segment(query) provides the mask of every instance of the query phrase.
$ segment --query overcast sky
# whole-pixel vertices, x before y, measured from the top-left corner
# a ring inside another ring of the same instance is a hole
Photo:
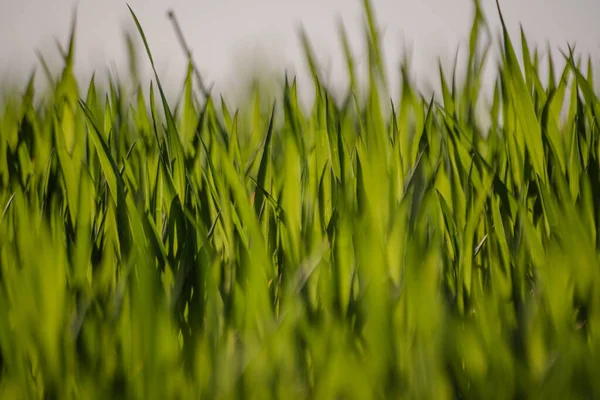
[[[281,73],[286,68],[291,72],[305,71],[297,30],[300,23],[304,26],[323,65],[329,66],[333,83],[345,83],[346,78],[336,23],[342,17],[359,62],[364,58],[362,35],[362,0],[347,0],[129,0],[129,4],[137,15],[145,31],[161,77],[167,83],[179,85],[184,76],[186,61],[166,12],[173,8],[205,80],[216,82],[216,90],[228,90],[236,85],[235,77],[260,62],[261,68],[269,67]],[[78,3],[77,54],[76,71],[87,81],[94,69],[103,74],[113,61],[121,73],[126,74],[125,43],[122,28],[132,26],[132,20],[124,0],[12,0],[2,0],[0,6],[0,77],[23,78],[38,64],[35,53],[38,48],[56,67],[59,59],[54,42],[55,38],[66,44],[73,8]],[[375,15],[383,34],[385,55],[390,71],[395,73],[404,42],[413,47],[413,66],[421,79],[426,79],[437,70],[437,56],[449,63],[459,44],[466,41],[472,17],[471,0],[373,0]],[[501,0],[501,6],[512,35],[518,42],[519,22],[523,27],[531,42],[543,45],[549,41],[553,49],[566,48],[567,43],[576,43],[578,50],[597,59],[600,51],[600,0]],[[481,0],[490,23],[497,29],[499,21],[494,0]],[[149,68],[147,59],[143,58],[140,63]]]

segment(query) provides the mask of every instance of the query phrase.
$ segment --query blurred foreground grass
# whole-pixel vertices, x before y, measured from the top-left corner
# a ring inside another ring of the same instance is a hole
[[[539,52],[531,51],[522,36],[522,66],[505,31],[490,117],[492,125],[484,130],[475,119],[486,52],[480,52],[485,21],[476,2],[468,66],[462,85],[440,68],[442,102],[422,97],[410,83],[409,65],[404,65],[402,94],[399,101],[381,102],[385,85],[377,32],[369,3],[365,1],[365,36],[369,44],[369,88],[359,95],[351,53],[346,52],[350,79],[347,97],[335,100],[322,83],[308,40],[303,41],[317,97],[308,113],[298,106],[295,80],[287,80],[277,102],[266,109],[258,87],[244,115],[213,96],[198,102],[191,63],[180,102],[167,105],[158,76],[131,98],[124,96],[120,83],[112,81],[107,91],[100,93],[93,80],[84,88],[73,77],[73,32],[61,77],[52,83],[53,93],[36,102],[33,77],[22,96],[11,97],[0,117],[0,397],[52,399],[325,398],[599,398],[600,294],[599,281],[600,163],[600,103],[595,93],[591,68],[584,69],[569,51],[562,73],[549,60],[550,78],[541,82]],[[341,26],[343,48],[350,49]]]

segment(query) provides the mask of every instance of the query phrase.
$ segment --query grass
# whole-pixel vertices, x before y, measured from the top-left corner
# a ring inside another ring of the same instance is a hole
[[[350,81],[345,98],[334,98],[323,83],[306,37],[303,43],[314,80],[315,102],[309,111],[299,107],[295,80],[288,76],[276,102],[266,105],[258,87],[244,109],[234,110],[213,94],[200,103],[194,86],[198,79],[191,61],[180,102],[168,105],[158,75],[130,98],[113,79],[105,92],[92,80],[83,88],[73,75],[75,28],[64,54],[65,67],[48,96],[36,102],[33,77],[21,96],[12,96],[0,114],[0,352],[0,398],[87,398],[183,399],[190,398],[595,398],[600,396],[600,296],[599,279],[600,111],[591,68],[584,69],[569,48],[562,72],[549,59],[549,80],[540,81],[540,58],[523,37],[521,64],[505,27],[488,128],[478,125],[474,110],[481,103],[482,33],[487,25],[477,3],[464,82],[440,68],[441,100],[423,97],[410,83],[409,65],[404,65],[401,99],[384,99],[386,80],[373,13],[365,0],[365,36],[369,45],[369,86],[360,92],[347,39],[341,30]],[[154,62],[140,22],[131,11],[152,67]]]

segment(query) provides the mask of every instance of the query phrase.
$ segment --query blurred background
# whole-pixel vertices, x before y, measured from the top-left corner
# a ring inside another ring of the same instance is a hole
[[[344,89],[347,79],[337,23],[343,21],[351,42],[358,66],[366,64],[365,45],[363,39],[363,12],[361,0],[222,0],[218,1],[198,0],[105,0],[21,0],[0,2],[0,80],[15,85],[23,84],[34,67],[40,65],[35,51],[40,51],[54,71],[61,67],[61,60],[55,42],[66,46],[73,12],[77,14],[76,49],[76,72],[86,85],[94,70],[99,77],[106,76],[109,68],[123,78],[127,76],[127,50],[124,32],[131,31],[140,44],[127,4],[132,7],[144,29],[161,78],[168,86],[171,95],[179,90],[185,77],[186,58],[167,14],[168,9],[173,9],[205,82],[215,83],[215,90],[234,97],[241,82],[257,73],[267,75],[272,71],[279,80],[285,71],[298,76],[302,88],[311,90],[298,33],[299,26],[304,26],[331,87]],[[410,48],[414,79],[425,87],[438,81],[438,57],[449,73],[457,50],[460,46],[459,61],[466,53],[473,12],[472,0],[371,0],[383,39],[383,47],[390,78],[392,94],[398,94],[399,62]],[[578,53],[592,56],[595,61],[600,53],[600,0],[501,0],[500,4],[511,34],[519,52],[519,23],[523,26],[529,42],[544,49],[549,42],[556,58],[560,62],[560,49],[567,52],[567,43],[576,44]],[[493,30],[496,49],[498,44],[500,23],[495,0],[481,0],[485,14]],[[150,65],[144,53],[139,51],[140,65],[143,70],[142,78],[150,79]]]

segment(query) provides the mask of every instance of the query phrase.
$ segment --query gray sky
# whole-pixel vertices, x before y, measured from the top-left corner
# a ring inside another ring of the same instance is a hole
[[[342,17],[359,61],[364,58],[362,35],[362,1],[358,0],[219,0],[129,0],[129,4],[137,15],[145,31],[161,77],[166,83],[180,85],[184,77],[186,61],[166,12],[170,7],[174,10],[205,80],[214,81],[218,91],[236,88],[236,76],[260,62],[261,68],[269,67],[280,73],[286,68],[290,71],[306,72],[296,30],[300,23],[304,26],[323,65],[331,67],[332,84],[344,84],[346,80],[336,22]],[[132,26],[132,20],[124,0],[19,0],[3,0],[0,4],[0,76],[24,79],[38,62],[34,50],[39,49],[57,67],[59,59],[54,42],[55,37],[66,44],[73,7],[78,3],[78,14],[76,71],[87,82],[94,68],[101,76],[113,61],[123,75],[126,71],[123,26]],[[413,68],[420,79],[436,79],[437,56],[450,63],[459,44],[466,43],[472,16],[471,0],[373,0],[375,15],[384,36],[384,50],[393,83],[397,82],[397,65],[405,42],[413,47]],[[600,0],[501,0],[501,6],[512,35],[517,42],[520,22],[523,26],[530,42],[544,45],[549,40],[553,49],[566,48],[566,42],[577,43],[577,49],[597,59],[600,52]],[[497,29],[499,22],[494,0],[481,0],[489,21]],[[149,63],[145,57],[140,62],[147,70]]]

